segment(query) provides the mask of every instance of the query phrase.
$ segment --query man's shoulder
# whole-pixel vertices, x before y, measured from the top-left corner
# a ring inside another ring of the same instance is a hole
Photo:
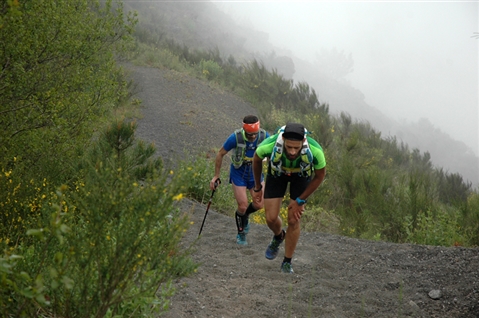
[[[318,142],[312,137],[308,136],[306,137],[309,144],[311,146],[322,149],[322,148],[319,143],[320,142]]]
[[[271,143],[275,141],[276,141],[277,137],[277,134],[273,135],[266,136],[268,137],[260,144],[263,146]]]
[[[228,151],[235,147],[236,147],[236,132],[232,132],[227,138],[223,144],[223,147]]]

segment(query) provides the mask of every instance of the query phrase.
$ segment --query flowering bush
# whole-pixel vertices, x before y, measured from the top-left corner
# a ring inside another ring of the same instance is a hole
[[[6,315],[35,317],[39,311],[48,316],[102,317],[107,316],[158,313],[168,307],[168,298],[173,292],[171,281],[176,277],[186,275],[194,271],[196,266],[189,257],[189,248],[179,248],[179,242],[188,225],[187,216],[174,207],[174,202],[183,199],[181,182],[183,178],[180,171],[173,179],[168,171],[164,171],[157,159],[153,159],[148,147],[134,141],[135,124],[119,122],[111,125],[101,136],[92,150],[87,153],[79,166],[77,181],[59,187],[53,194],[46,192],[39,186],[33,188],[38,195],[33,197],[29,204],[24,204],[22,211],[34,206],[35,215],[25,217],[26,223],[16,222],[26,231],[23,239],[15,239],[14,245],[6,232],[2,234],[2,246],[5,254],[0,260],[0,273],[3,278],[0,282],[0,309]],[[11,178],[13,174],[3,172],[4,176]]]

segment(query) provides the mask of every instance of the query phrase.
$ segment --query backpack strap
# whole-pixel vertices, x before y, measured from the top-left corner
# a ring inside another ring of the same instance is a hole
[[[270,159],[270,165],[269,169],[270,173],[274,176],[278,176],[284,173],[298,172],[299,175],[303,177],[311,175],[313,170],[313,156],[306,137],[304,140],[300,155],[301,157],[300,167],[295,169],[288,169],[282,168],[282,156],[284,148],[284,141],[282,136],[285,126],[278,129],[278,134]],[[305,128],[305,133],[308,134],[309,133]]]
[[[231,158],[235,169],[237,169],[241,167],[243,163],[244,153],[245,155],[246,144],[243,133],[242,129],[237,129],[236,131],[235,129],[236,142],[236,146],[235,151],[232,157]]]
[[[259,135],[258,137],[256,146],[260,146],[259,145],[266,137],[266,131],[264,129],[260,128]]]
[[[282,167],[283,142],[284,143],[282,136],[285,126],[282,126],[282,127],[278,129],[278,135],[276,139],[270,159],[270,169],[269,169],[272,175],[277,176],[281,175],[283,171]]]

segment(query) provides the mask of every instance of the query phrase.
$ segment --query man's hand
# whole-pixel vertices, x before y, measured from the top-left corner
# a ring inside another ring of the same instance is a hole
[[[290,202],[288,206],[288,213],[291,213],[293,217],[296,221],[299,221],[304,211],[304,205],[299,205],[296,200],[290,200]]]
[[[221,182],[219,178],[219,177],[214,176],[210,182],[210,188],[211,190],[215,190],[219,185]]]
[[[252,194],[252,198],[253,202],[254,204],[255,202],[256,206],[260,206],[262,205],[263,191],[263,186],[258,192],[254,191],[255,188],[253,188]]]

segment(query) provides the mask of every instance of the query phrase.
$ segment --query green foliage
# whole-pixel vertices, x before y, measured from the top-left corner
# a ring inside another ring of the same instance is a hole
[[[2,128],[0,135],[0,162],[5,162],[14,157],[24,162],[24,166],[35,169],[37,175],[56,174],[62,173],[68,163],[62,161],[58,153],[73,155],[76,150],[76,142],[83,137],[83,142],[91,136],[94,123],[124,96],[126,82],[122,79],[120,69],[115,67],[115,54],[121,53],[130,37],[131,27],[136,23],[133,16],[124,17],[121,5],[114,9],[110,0],[101,5],[97,0],[71,1],[35,1],[20,2],[18,9],[22,14],[1,13],[8,17],[8,22],[3,25],[0,40],[3,44],[0,50],[0,62],[3,66],[0,78],[2,85],[0,89],[0,124]],[[54,165],[50,164],[51,158],[57,159]]]
[[[324,232],[338,234],[339,221],[336,215],[330,211],[327,211],[319,206],[315,205],[307,208],[301,219],[301,226],[302,230],[312,232]]]
[[[186,72],[186,67],[184,62],[180,60],[178,56],[173,54],[171,51],[165,48],[161,48],[151,47],[141,43],[138,44],[137,53],[132,56],[132,61],[138,64],[146,65],[161,68],[165,68],[182,72]]]
[[[153,151],[133,139],[135,124],[116,121],[102,134],[92,150],[87,153],[80,167],[77,187],[61,186],[56,192],[56,197],[42,206],[36,228],[29,229],[27,233],[33,239],[23,241],[9,249],[1,261],[3,279],[1,299],[2,310],[17,316],[35,316],[38,311],[48,316],[74,316],[93,317],[141,315],[154,312],[159,313],[167,308],[168,298],[173,292],[171,281],[176,277],[190,274],[196,267],[189,258],[189,250],[179,246],[179,242],[188,225],[187,215],[175,207],[175,202],[183,198],[183,181],[185,177],[180,173],[172,177],[169,172],[160,170],[159,160],[153,158]],[[2,241],[4,249],[8,242]],[[138,171],[142,172],[140,181]]]
[[[467,246],[479,246],[479,195],[477,192],[473,192],[468,196],[467,201],[467,206],[461,210],[461,227],[466,235],[468,240]]]
[[[164,15],[158,18],[151,12],[143,12],[142,28],[137,29],[136,50],[129,52],[140,63],[173,69],[211,80],[233,90],[257,108],[263,127],[272,131],[290,121],[303,122],[324,149],[328,165],[325,183],[310,198],[307,208],[315,212],[305,218],[303,226],[314,229],[321,217],[331,216],[336,230],[350,236],[399,242],[409,241],[414,237],[421,239],[426,236],[426,232],[439,228],[444,232],[455,230],[461,244],[477,245],[478,224],[476,192],[458,175],[445,173],[432,165],[431,156],[428,152],[421,154],[418,149],[410,150],[407,145],[393,137],[383,137],[366,122],[356,122],[346,113],[335,116],[329,114],[329,106],[319,102],[316,92],[306,83],[296,83],[286,79],[275,69],[271,71],[255,60],[246,61],[241,66],[232,55],[225,60],[218,49],[191,48],[173,39],[168,39],[164,27],[173,16]],[[181,171],[189,171],[189,178],[182,181],[187,195],[201,202],[206,202],[210,196],[209,182],[213,173],[213,163],[204,156],[181,167]],[[28,166],[15,151],[5,154],[4,173],[10,173],[10,178],[20,178],[9,185],[5,185],[11,200],[15,187],[24,179],[18,165]],[[329,74],[339,80],[351,70],[351,58],[333,50],[319,55],[321,61],[333,61],[343,73]],[[226,183],[218,188],[214,198],[216,208],[226,211],[233,209],[235,202]],[[50,139],[57,144],[66,138],[61,136],[39,135],[17,140],[18,148],[27,149],[31,142],[36,145]],[[193,24],[182,17],[180,23],[185,27],[178,31],[184,39],[191,38]],[[38,196],[35,191],[41,181],[35,179],[36,188],[31,187],[27,203]],[[60,152],[76,153],[72,145],[67,144]],[[36,150],[36,157],[28,153],[27,157],[36,161],[42,153]],[[431,244],[450,244],[450,241],[430,240]],[[44,170],[50,166],[44,162],[38,161]],[[141,178],[148,174],[139,171],[136,177]],[[227,181],[227,169],[222,174],[222,179]],[[53,172],[57,167],[51,164],[49,169]],[[458,227],[446,225],[456,222]],[[97,106],[107,106],[109,101]],[[178,176],[175,172],[170,177]]]
[[[467,183],[463,180],[462,176],[456,173],[450,174],[445,173],[442,168],[437,170],[435,174],[437,181],[439,200],[447,204],[466,202],[467,197],[471,190],[471,183]]]
[[[221,76],[223,72],[222,68],[215,62],[210,60],[206,61],[205,60],[201,60],[199,66],[200,71],[201,73],[206,79],[211,80],[218,80]]]
[[[89,317],[151,315],[164,311],[173,292],[172,279],[193,272],[196,266],[189,257],[187,247],[179,248],[179,241],[187,227],[187,216],[176,208],[176,204],[183,196],[182,180],[186,179],[180,173],[173,176],[164,170],[161,160],[154,158],[154,148],[134,139],[135,123],[119,120],[100,133],[95,133],[112,109],[128,98],[128,86],[115,62],[125,50],[130,50],[132,28],[136,22],[133,14],[125,15],[120,2],[83,0],[60,2],[46,1],[8,2],[0,13],[1,42],[0,59],[2,66],[0,96],[0,148],[0,206],[3,210],[0,243],[3,253],[0,259],[0,312],[3,317],[66,316]]]
[[[410,216],[405,216],[406,241],[408,242],[420,244],[444,246],[463,245],[467,238],[463,234],[458,223],[458,215],[453,211],[448,211],[448,209],[439,209],[436,213],[432,213],[430,210],[428,211],[418,213],[415,220]]]
[[[211,180],[214,175],[214,164],[203,154],[189,158],[179,164],[178,170],[187,172],[184,176],[183,184],[185,187],[185,195],[201,203],[207,203],[212,195],[212,191],[209,186]],[[231,163],[224,161],[220,177],[221,183],[217,188],[213,196],[214,208],[218,211],[222,211],[226,214],[236,210],[236,202],[228,182],[229,164]]]
[[[242,88],[245,98],[254,104],[256,104],[262,101],[271,106],[269,110],[276,109],[284,111],[293,111],[302,113],[309,112],[313,113],[318,112],[323,115],[327,115],[329,111],[329,106],[325,104],[320,104],[315,91],[305,82],[294,84],[292,80],[285,79],[276,70],[270,71],[260,62],[254,60],[245,66],[237,83]]]

